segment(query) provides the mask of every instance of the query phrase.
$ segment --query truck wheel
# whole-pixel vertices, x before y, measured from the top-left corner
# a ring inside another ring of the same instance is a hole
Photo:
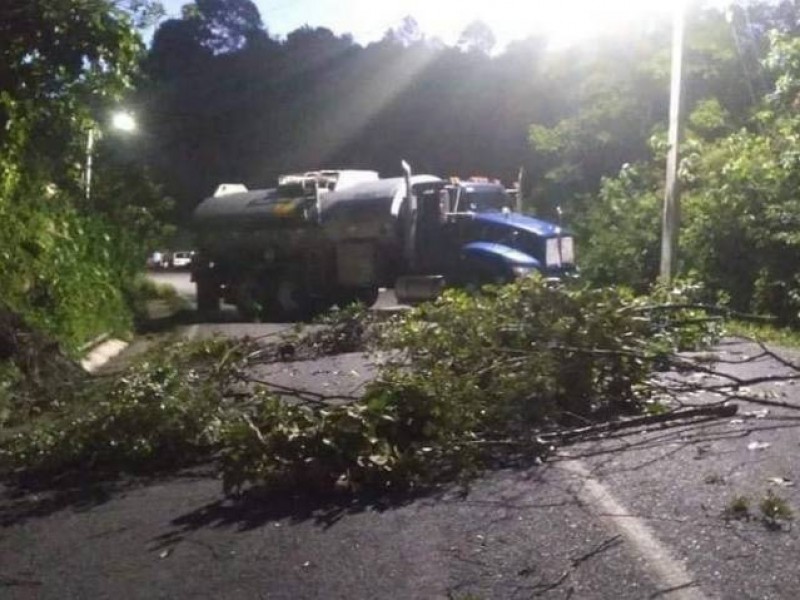
[[[305,319],[312,315],[314,302],[302,285],[296,279],[289,277],[282,277],[277,281],[270,304],[269,316],[274,319],[290,321]]]
[[[254,321],[260,318],[264,310],[265,303],[264,300],[264,288],[253,278],[249,278],[239,283],[236,288],[235,295],[235,303],[238,311],[242,319],[248,321]]]
[[[197,307],[199,312],[205,313],[219,312],[221,303],[219,293],[219,286],[212,280],[208,278],[199,276],[196,281],[196,287]]]

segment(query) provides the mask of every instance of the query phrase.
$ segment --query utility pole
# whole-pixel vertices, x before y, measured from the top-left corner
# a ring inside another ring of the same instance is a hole
[[[665,194],[663,209],[661,257],[660,268],[660,280],[664,283],[670,283],[676,267],[680,218],[680,192],[677,174],[681,133],[682,65],[685,3],[679,1],[675,7],[672,42],[670,110],[668,140],[669,147],[667,158]]]

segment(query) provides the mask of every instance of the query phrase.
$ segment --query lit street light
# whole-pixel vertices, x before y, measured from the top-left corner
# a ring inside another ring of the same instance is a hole
[[[129,133],[135,131],[137,127],[136,121],[130,113],[124,112],[116,112],[112,118],[112,126],[116,129]]]
[[[93,157],[95,138],[95,127],[89,127],[87,134],[85,168],[85,182],[84,180],[85,196],[88,202],[91,198],[91,189],[92,177]],[[137,127],[136,122],[132,114],[122,111],[112,114],[111,125],[113,129],[127,133],[131,133],[135,132]]]

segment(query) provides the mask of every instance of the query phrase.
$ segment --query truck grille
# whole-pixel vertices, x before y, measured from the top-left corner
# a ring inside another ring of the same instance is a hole
[[[560,237],[552,238],[546,240],[546,266],[549,268],[558,268],[574,265],[574,249],[573,238],[570,236],[564,236]]]

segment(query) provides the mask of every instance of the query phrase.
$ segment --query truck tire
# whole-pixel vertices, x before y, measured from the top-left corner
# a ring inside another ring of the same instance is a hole
[[[197,308],[200,313],[212,313],[220,311],[221,302],[219,292],[219,287],[211,278],[198,276],[196,280],[196,290]]]
[[[253,276],[238,283],[235,290],[235,303],[241,318],[246,321],[255,321],[260,320],[264,312],[265,306],[265,291],[263,286]]]
[[[290,276],[284,276],[277,279],[269,304],[269,316],[271,320],[288,321],[304,320],[312,316],[314,312],[314,302],[301,282]]]

